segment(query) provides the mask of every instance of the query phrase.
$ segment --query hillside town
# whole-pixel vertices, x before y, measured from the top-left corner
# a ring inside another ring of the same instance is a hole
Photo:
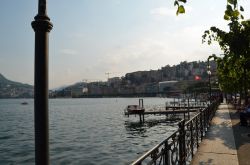
[[[205,88],[202,90],[207,90],[208,84],[207,62],[198,62],[182,62],[178,65],[170,66],[168,65],[157,70],[143,71],[139,71],[125,74],[125,76],[121,77],[114,77],[110,78],[106,81],[86,82],[79,82],[73,85],[64,88],[59,90],[50,91],[50,97],[73,97],[85,97],[122,96],[126,97],[131,96],[163,96],[174,95],[179,94],[184,92],[192,86],[196,84],[201,84]],[[209,64],[211,73],[211,82],[215,84],[217,80],[216,73],[216,64],[214,61],[210,61]]]
[[[33,86],[30,85],[17,82],[11,81],[6,78],[1,74],[0,75],[0,98],[33,98],[34,94],[34,91]]]
[[[207,62],[198,62],[181,62],[180,64],[172,66],[168,65],[157,70],[142,71],[138,71],[126,74],[122,77],[110,77],[107,81],[85,82],[79,82],[57,90],[50,90],[48,95],[52,98],[60,98],[65,97],[69,98],[88,97],[114,97],[119,96],[123,97],[136,96],[161,96],[176,95],[184,92],[194,85],[199,84],[204,87],[204,83],[206,87],[202,90],[207,90],[208,84]],[[8,80],[2,74],[0,77],[0,98],[32,98],[34,94],[33,86],[12,81]],[[210,61],[209,65],[211,66],[211,81],[215,83],[217,81],[216,72],[216,65],[214,61]]]

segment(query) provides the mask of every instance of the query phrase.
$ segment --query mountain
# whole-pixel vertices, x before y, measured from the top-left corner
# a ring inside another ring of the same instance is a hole
[[[0,98],[32,98],[33,96],[34,90],[33,86],[26,84],[9,80],[6,78],[0,73]]]

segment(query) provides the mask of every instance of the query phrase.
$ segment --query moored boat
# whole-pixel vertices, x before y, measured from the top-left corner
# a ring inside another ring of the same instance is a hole
[[[21,105],[27,105],[29,103],[27,102],[22,102]]]
[[[126,109],[129,114],[135,114],[144,113],[145,109],[145,108],[138,105],[128,105]]]

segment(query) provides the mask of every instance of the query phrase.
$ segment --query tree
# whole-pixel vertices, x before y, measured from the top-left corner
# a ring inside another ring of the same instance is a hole
[[[220,85],[222,89],[228,92],[232,91],[233,89],[237,89],[241,94],[244,90],[245,102],[247,104],[247,93],[249,84],[248,77],[250,69],[250,20],[244,20],[244,16],[240,12],[244,12],[244,8],[242,6],[238,7],[238,4],[236,0],[227,0],[227,4],[224,16],[224,20],[229,21],[228,27],[229,25],[229,32],[226,32],[216,27],[211,27],[210,30],[205,31],[203,37],[203,43],[206,42],[210,45],[214,41],[218,43],[224,53],[223,57],[212,56],[216,59],[218,67],[218,73]]]
[[[178,6],[177,7],[176,15],[180,14],[184,14],[185,13],[185,9],[184,4],[188,1],[186,0],[174,0],[174,6]],[[227,4],[232,4],[230,5],[237,6],[238,4],[238,0],[227,0]],[[235,14],[236,15],[241,13],[235,11],[234,15]],[[242,9],[244,10],[243,7]]]

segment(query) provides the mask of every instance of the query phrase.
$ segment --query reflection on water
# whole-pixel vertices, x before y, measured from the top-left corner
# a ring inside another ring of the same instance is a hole
[[[49,105],[50,155],[51,164],[75,164],[79,165],[100,164],[112,164],[121,165],[128,164],[134,160],[167,137],[176,130],[176,123],[166,121],[166,116],[145,116],[145,123],[141,124],[139,122],[138,117],[131,116],[128,118],[124,116],[124,108],[128,105],[138,103],[138,98],[103,98],[99,99],[56,99],[50,100]],[[34,164],[34,111],[34,102],[32,99],[28,100],[23,100],[14,99],[8,100],[0,99],[0,164]],[[165,104],[166,98],[144,98],[144,105],[156,105]],[[19,103],[26,101],[29,103],[24,106]]]
[[[135,121],[126,121],[124,122],[125,130],[128,132],[126,133],[134,136],[147,137],[148,135],[146,133],[149,128],[152,128],[158,126],[169,126],[176,127],[176,124],[182,119],[178,118],[173,119],[175,120],[170,120],[167,118],[165,119],[149,119],[142,123],[143,122]]]
[[[144,123],[136,122],[131,122],[125,121],[124,126],[125,124],[125,128],[127,132],[127,134],[129,134],[134,136],[138,136],[145,137],[145,134],[147,130],[146,131],[146,127]]]

